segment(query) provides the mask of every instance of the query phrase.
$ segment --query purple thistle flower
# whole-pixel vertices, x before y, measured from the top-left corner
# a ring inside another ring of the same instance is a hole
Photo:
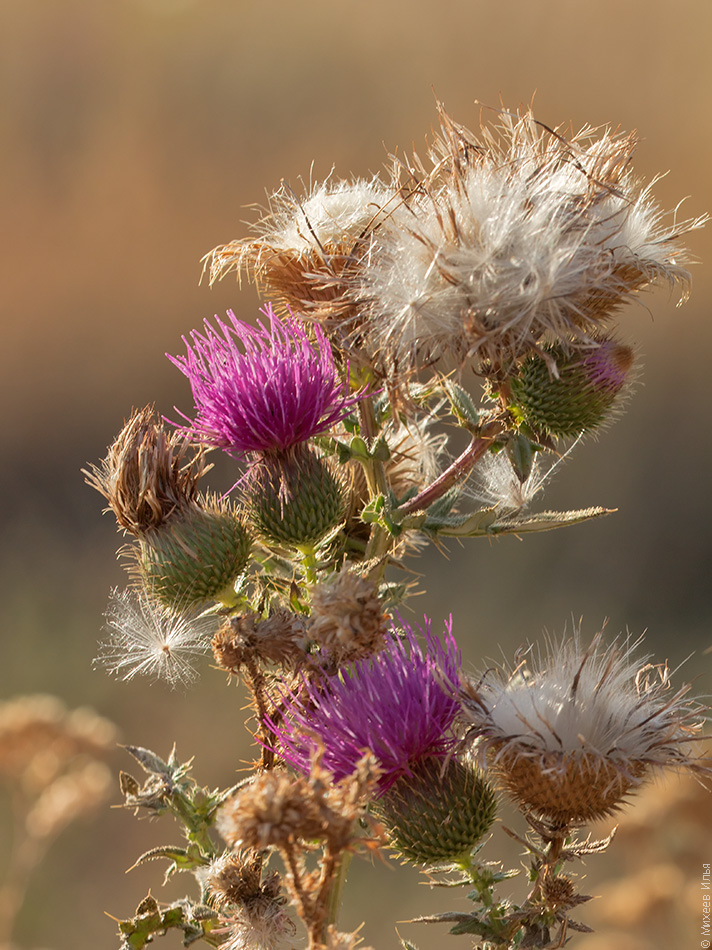
[[[237,455],[253,452],[284,452],[316,435],[325,433],[345,416],[364,394],[349,395],[348,377],[342,382],[335,367],[330,344],[319,326],[313,327],[314,343],[295,318],[279,320],[269,304],[260,311],[271,320],[269,329],[260,322],[257,328],[236,319],[233,311],[228,311],[229,326],[216,317],[219,330],[215,330],[206,319],[204,335],[196,331],[191,332],[192,344],[183,336],[188,355],[176,357],[166,354],[190,381],[197,412],[194,420],[180,412],[190,425],[179,427],[189,436]]]
[[[352,773],[367,749],[374,754],[383,771],[379,784],[379,793],[385,792],[401,775],[411,774],[413,765],[426,758],[445,757],[451,752],[457,740],[452,727],[459,710],[456,694],[459,684],[460,653],[451,631],[451,620],[447,623],[443,642],[431,634],[427,617],[424,632],[427,646],[421,648],[411,627],[400,621],[405,637],[401,639],[395,626],[384,651],[316,684],[304,680],[300,691],[283,694],[285,719],[277,725],[270,723],[277,739],[279,753],[301,771],[308,772],[314,750],[323,747],[323,766],[331,772],[337,782]]]

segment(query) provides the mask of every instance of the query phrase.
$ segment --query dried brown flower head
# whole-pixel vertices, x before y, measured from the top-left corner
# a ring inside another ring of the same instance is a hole
[[[376,178],[371,180],[339,181],[330,176],[325,182],[313,185],[301,199],[286,183],[269,198],[269,210],[252,228],[256,236],[230,242],[213,250],[203,260],[212,282],[235,270],[240,278],[244,272],[273,300],[323,324],[340,336],[359,319],[355,303],[344,294],[344,272],[353,266],[365,237],[378,223],[393,200],[393,192]]]
[[[157,420],[153,406],[147,406],[133,414],[108,450],[107,456],[100,464],[83,471],[87,483],[101,493],[107,500],[116,517],[120,529],[142,537],[159,528],[175,513],[181,514],[194,505],[197,492],[197,483],[210,466],[205,463],[205,448],[192,446],[184,436],[167,433],[161,421]]]
[[[303,777],[296,778],[283,771],[270,771],[261,774],[229,800],[220,810],[217,826],[222,836],[231,846],[263,850],[269,847],[284,847],[299,839],[307,840],[324,838],[327,831],[326,817],[315,798],[307,779]]]
[[[280,880],[278,872],[274,871],[263,881],[263,858],[254,851],[238,851],[226,852],[210,864],[201,878],[209,889],[213,899],[218,906],[241,903],[248,904],[262,898],[276,899],[280,892]]]
[[[219,667],[236,673],[243,667],[256,662],[289,666],[297,666],[303,663],[307,655],[305,651],[306,640],[305,623],[301,617],[283,608],[277,608],[265,619],[254,613],[243,614],[229,619],[222,625],[213,638],[212,643],[213,654]]]
[[[355,661],[383,649],[389,621],[384,613],[377,586],[371,581],[353,572],[344,570],[317,584],[312,593],[312,611],[309,622],[308,635],[337,663]]]

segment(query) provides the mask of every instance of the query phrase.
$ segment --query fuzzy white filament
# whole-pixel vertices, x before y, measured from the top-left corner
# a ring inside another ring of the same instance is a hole
[[[129,588],[122,591],[115,589],[111,592],[106,617],[107,638],[101,644],[96,663],[125,681],[141,675],[165,680],[172,687],[191,684],[198,676],[193,664],[196,658],[206,653],[209,648],[209,639],[215,627],[215,619],[208,617],[190,617],[175,614],[149,599],[145,592]]]
[[[271,214],[255,226],[255,230],[261,233],[266,244],[275,248],[288,249],[297,254],[333,248],[352,244],[375,223],[393,194],[376,177],[370,181],[359,179],[352,182],[338,180],[333,183],[328,179],[323,183],[314,185],[307,197],[301,202],[285,185],[270,198]]]
[[[524,481],[520,480],[506,452],[486,453],[475,467],[463,489],[463,494],[489,507],[499,507],[504,515],[518,513],[527,507],[537,494],[539,494],[561,464],[578,443],[578,438],[565,452],[558,456],[541,453],[535,454],[530,474]]]
[[[665,225],[658,206],[628,168],[636,138],[586,128],[569,141],[537,124],[531,115],[504,115],[499,133],[485,129],[478,140],[443,117],[443,136],[436,139],[431,154],[435,167],[403,211],[372,232],[368,264],[361,269],[359,291],[376,337],[385,351],[404,359],[416,352],[512,359],[548,335],[586,341],[589,333],[645,286],[662,280],[687,286],[686,255],[676,239],[704,223],[704,218]]]
[[[550,648],[547,656],[529,673],[521,667],[507,678],[486,679],[478,686],[479,708],[471,710],[476,732],[481,731],[485,745],[494,742],[498,748],[517,749],[524,755],[551,753],[566,757],[581,753],[607,760],[624,773],[635,763],[662,766],[691,765],[683,747],[700,727],[699,706],[684,699],[687,689],[671,692],[667,666],[654,666],[633,656],[640,641],[620,647],[615,643],[605,649],[599,634],[585,650],[577,634],[572,639]]]

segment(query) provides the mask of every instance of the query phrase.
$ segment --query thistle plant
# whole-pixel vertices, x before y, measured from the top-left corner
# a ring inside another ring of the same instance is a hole
[[[552,471],[590,434],[610,423],[629,396],[637,371],[634,348],[616,322],[622,306],[656,283],[690,284],[682,238],[707,219],[670,222],[629,168],[636,137],[587,128],[571,138],[537,123],[531,113],[501,114],[498,125],[475,135],[440,111],[441,127],[425,157],[394,157],[384,179],[338,181],[333,175],[300,198],[283,184],[249,236],[217,247],[203,262],[212,282],[235,270],[270,296],[255,327],[230,313],[183,338],[186,354],[168,357],[189,381],[194,405],[169,423],[150,406],[133,414],[102,462],[85,473],[132,540],[121,551],[130,574],[127,589],[112,592],[99,662],[119,677],[160,676],[173,686],[193,680],[202,654],[248,686],[255,766],[233,789],[201,789],[174,750],[167,760],[139,746],[128,747],[147,777],[120,777],[126,807],[178,820],[185,841],[144,853],[139,864],[159,858],[195,879],[193,895],[168,905],[149,895],[120,926],[121,946],[138,950],[169,929],[229,950],[307,945],[312,950],[352,948],[359,935],[338,930],[339,907],[351,857],[381,851],[467,888],[474,910],[426,916],[488,950],[563,946],[573,932],[589,929],[574,916],[585,896],[567,865],[607,847],[581,828],[628,805],[652,773],[672,769],[710,776],[710,762],[695,751],[707,711],[681,686],[673,690],[666,666],[636,656],[637,644],[575,634],[500,671],[464,671],[456,639],[466,635],[459,617],[413,625],[403,618],[416,584],[407,559],[428,543],[557,529],[607,515],[601,506],[567,511],[531,510]],[[495,820],[502,795],[515,804],[524,827],[508,830],[528,854],[530,891],[517,903],[507,889],[512,872],[482,854],[497,844]],[[209,450],[225,451],[235,466],[234,488],[220,500],[203,488]],[[448,454],[449,437],[458,434],[468,443],[456,458]]]

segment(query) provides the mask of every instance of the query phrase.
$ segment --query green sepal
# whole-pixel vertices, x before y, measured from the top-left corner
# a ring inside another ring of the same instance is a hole
[[[381,519],[381,514],[385,505],[385,497],[380,494],[373,498],[365,505],[360,514],[361,520],[368,524],[378,523]]]

